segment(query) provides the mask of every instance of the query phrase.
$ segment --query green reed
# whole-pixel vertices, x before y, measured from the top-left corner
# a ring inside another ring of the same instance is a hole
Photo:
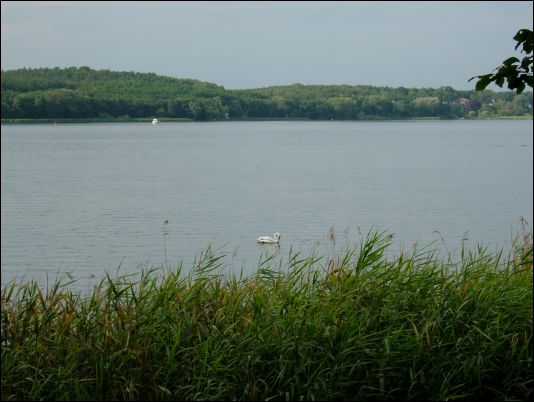
[[[440,259],[435,251],[414,252],[387,259],[391,237],[372,230],[359,247],[328,261],[314,255],[307,257],[291,252],[287,263],[270,258],[262,262],[255,276],[222,275],[222,255],[214,255],[209,248],[186,274],[181,265],[174,268],[145,269],[136,275],[103,278],[88,296],[73,292],[59,281],[44,291],[35,282],[9,285],[2,289],[1,324],[2,361],[1,400],[307,400],[440,400],[457,399],[524,400],[532,398],[532,327],[532,235],[518,236],[509,254],[488,252],[484,247],[462,251],[458,261]]]

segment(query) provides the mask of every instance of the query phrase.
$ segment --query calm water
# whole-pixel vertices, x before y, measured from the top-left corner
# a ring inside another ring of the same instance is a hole
[[[127,273],[145,265],[177,264],[181,260],[187,269],[210,243],[213,249],[226,254],[224,261],[227,270],[254,272],[261,257],[275,253],[287,257],[290,247],[307,255],[314,250],[323,255],[356,243],[372,227],[395,234],[393,251],[426,245],[435,239],[440,246],[454,253],[467,235],[467,244],[484,243],[493,247],[505,246],[519,229],[518,220],[524,216],[532,224],[533,182],[532,121],[433,121],[429,122],[258,122],[123,124],[3,125],[1,137],[1,258],[2,284],[22,276],[46,283],[46,277],[73,276],[81,287],[96,282],[105,271]],[[281,247],[256,245],[255,237],[281,232]],[[333,227],[335,244],[328,234]]]

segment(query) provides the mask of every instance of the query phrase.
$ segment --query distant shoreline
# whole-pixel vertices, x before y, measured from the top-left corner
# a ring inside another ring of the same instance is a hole
[[[251,121],[257,122],[264,121],[301,121],[320,122],[331,121],[354,122],[363,121],[368,122],[383,121],[434,121],[439,120],[446,121],[469,120],[532,120],[534,116],[503,116],[487,118],[481,118],[465,119],[461,118],[451,119],[442,119],[438,117],[417,118],[395,119],[372,119],[350,120],[315,120],[304,118],[255,118],[239,119],[219,120],[201,121],[201,123],[210,122],[228,122]],[[1,119],[1,124],[43,124],[66,123],[142,123],[151,124],[152,118],[131,118],[127,119],[121,118],[92,118],[52,119],[48,118],[44,119],[40,118],[38,119]],[[182,118],[161,118],[160,123],[173,122],[199,122],[192,119]]]
[[[354,121],[440,119],[487,119],[516,116],[532,118],[532,93],[528,91],[523,93],[465,90],[456,90],[449,86],[434,88],[398,88],[343,84],[315,85],[296,84],[252,89],[229,90],[217,84],[190,79],[173,78],[154,74],[121,71],[95,70],[88,67],[71,67],[67,68],[36,68],[2,71],[2,122],[44,123],[63,122],[145,122],[157,118],[163,121],[283,121],[301,120],[324,121],[333,120]]]

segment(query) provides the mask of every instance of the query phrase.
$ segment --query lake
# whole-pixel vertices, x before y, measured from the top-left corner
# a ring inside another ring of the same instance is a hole
[[[224,271],[255,273],[260,259],[273,254],[287,258],[290,248],[307,256],[313,251],[323,256],[360,243],[371,228],[394,234],[392,253],[434,243],[437,248],[457,255],[462,243],[473,248],[479,241],[492,249],[509,246],[512,236],[518,233],[521,216],[532,224],[533,186],[533,121],[457,121],[325,122],[242,122],[134,124],[122,123],[111,124],[1,125],[1,268],[2,286],[14,278],[34,278],[42,284],[57,277],[73,277],[80,288],[97,283],[105,272],[136,272],[143,266],[173,265],[182,262],[186,270],[207,247],[223,255]],[[281,247],[256,245],[255,238],[281,232]]]

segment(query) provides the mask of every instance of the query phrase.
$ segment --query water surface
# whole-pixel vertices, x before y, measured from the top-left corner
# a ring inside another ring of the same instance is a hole
[[[532,223],[532,121],[399,121],[393,122],[255,122],[118,124],[3,125],[1,140],[1,253],[2,285],[15,277],[34,277],[43,283],[57,274],[75,277],[80,286],[97,281],[105,271],[131,272],[143,266],[183,263],[188,268],[207,246],[224,254],[225,270],[255,272],[261,256],[278,252],[277,247],[256,245],[255,237],[281,232],[280,254],[287,257],[290,247],[307,255],[313,250],[323,254],[358,243],[371,227],[395,234],[393,251],[437,241],[441,247],[455,253],[463,242],[470,246],[480,241],[494,248],[509,243],[513,234],[517,233],[520,216]]]

